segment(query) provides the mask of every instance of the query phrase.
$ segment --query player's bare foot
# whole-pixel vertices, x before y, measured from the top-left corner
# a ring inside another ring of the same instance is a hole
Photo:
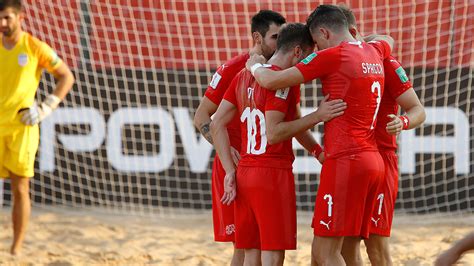
[[[17,245],[12,245],[10,251],[11,255],[15,256],[20,255],[21,251],[21,246]]]

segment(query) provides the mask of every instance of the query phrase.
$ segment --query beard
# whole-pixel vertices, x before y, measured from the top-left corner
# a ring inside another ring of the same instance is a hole
[[[15,33],[17,28],[18,27],[14,26],[10,28],[8,28],[4,31],[0,33],[4,34],[2,35],[6,37],[11,37],[14,33],[14,31]]]
[[[6,37],[11,37],[12,33],[12,31],[11,30],[8,30],[1,32],[2,35]]]
[[[274,51],[272,52],[270,48],[267,45],[263,44],[262,45],[262,55],[268,60],[273,56],[274,52]]]

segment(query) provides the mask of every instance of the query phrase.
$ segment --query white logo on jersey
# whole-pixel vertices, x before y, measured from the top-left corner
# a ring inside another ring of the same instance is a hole
[[[230,235],[235,232],[235,225],[233,224],[229,224],[231,225],[227,225],[226,228],[226,234],[229,235]]]
[[[211,81],[209,85],[211,87],[214,89],[216,89],[222,77],[219,73],[216,72],[213,76]]]
[[[27,62],[28,64],[28,55],[23,53],[19,55],[18,58],[18,64],[23,67],[26,66]]]
[[[331,219],[328,223],[326,223],[322,220],[320,220],[320,225],[322,225],[326,226],[327,229],[330,230],[329,224],[331,223]]]
[[[379,217],[376,221],[373,217],[371,219],[373,223],[374,221],[375,227],[379,226],[377,224],[380,219]]]
[[[284,89],[280,89],[276,91],[275,96],[282,99],[286,100],[288,96],[290,88],[286,88]]]

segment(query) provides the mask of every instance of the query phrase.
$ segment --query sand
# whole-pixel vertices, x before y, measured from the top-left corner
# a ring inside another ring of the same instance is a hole
[[[93,211],[34,208],[23,251],[20,256],[12,257],[8,252],[12,234],[9,209],[3,208],[0,212],[0,265],[170,265],[227,265],[233,252],[230,243],[215,243],[212,238],[211,214],[207,212],[203,214],[174,217],[159,217],[106,214],[97,210]],[[431,265],[438,253],[449,247],[451,243],[474,229],[474,215],[458,217],[398,217],[395,224],[391,241],[394,265]],[[312,240],[312,232],[309,226],[310,214],[299,214],[298,249],[294,251],[288,251],[286,257],[286,265],[310,265],[310,244]],[[469,254],[463,258],[460,265],[474,265],[474,254]],[[365,263],[369,263],[364,252]]]

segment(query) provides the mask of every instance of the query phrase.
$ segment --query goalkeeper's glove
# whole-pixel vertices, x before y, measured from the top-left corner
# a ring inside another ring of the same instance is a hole
[[[39,106],[35,100],[34,105],[29,108],[20,112],[21,118],[21,122],[27,125],[35,125],[43,120],[49,115],[50,115],[53,110],[57,108],[57,107],[61,101],[56,95],[50,94],[46,98]]]

